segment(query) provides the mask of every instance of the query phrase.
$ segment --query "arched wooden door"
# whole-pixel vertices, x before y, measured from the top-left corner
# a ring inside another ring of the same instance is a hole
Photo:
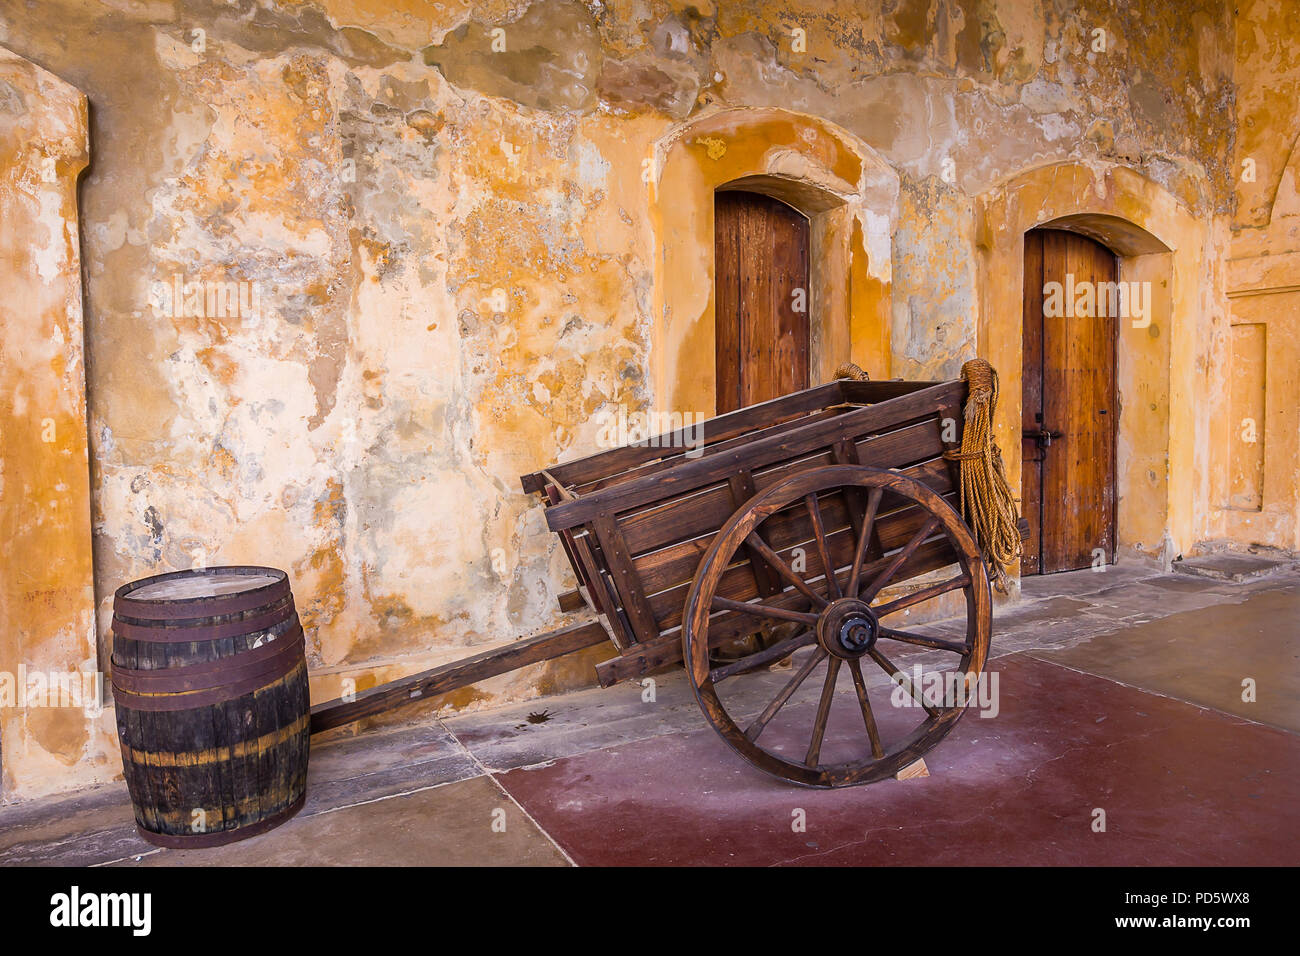
[[[809,387],[809,222],[799,211],[769,196],[742,191],[722,191],[715,194],[715,332],[716,409],[719,414]]]
[[[1108,248],[1088,238],[1065,231],[1043,229],[1026,232],[1023,299],[1022,512],[1032,527],[1021,564],[1023,574],[1044,574],[1112,563],[1115,556],[1115,505],[1117,402],[1116,381],[1116,346],[1120,306],[1117,259]]]

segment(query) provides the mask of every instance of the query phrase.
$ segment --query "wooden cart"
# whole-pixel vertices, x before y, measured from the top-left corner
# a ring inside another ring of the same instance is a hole
[[[522,476],[523,489],[545,497],[547,526],[559,535],[580,587],[561,597],[562,608],[589,607],[597,619],[543,634],[313,709],[313,733],[611,639],[619,654],[595,668],[604,687],[683,661],[706,720],[731,747],[760,769],[802,786],[833,787],[876,781],[910,765],[952,729],[966,702],[929,698],[888,656],[921,647],[949,658],[937,666],[972,685],[988,653],[991,617],[989,579],[976,540],[955,509],[960,464],[944,454],[960,449],[966,382],[838,381],[709,419],[700,427],[674,432]],[[965,629],[940,638],[897,623],[908,608],[950,591],[964,595]],[[873,704],[863,665],[887,672],[917,706],[899,707],[879,691]],[[790,703],[815,671],[822,688],[815,702]],[[788,677],[770,667],[793,656]],[[831,714],[841,682],[846,692]]]

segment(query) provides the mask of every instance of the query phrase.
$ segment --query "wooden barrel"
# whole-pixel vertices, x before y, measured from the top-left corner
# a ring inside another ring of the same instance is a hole
[[[304,803],[309,749],[309,697],[303,633],[285,572],[267,567],[217,567],[158,575],[122,586],[114,596],[112,678],[125,777],[142,837],[155,844],[170,847],[210,846],[233,842],[265,831],[292,817]]]

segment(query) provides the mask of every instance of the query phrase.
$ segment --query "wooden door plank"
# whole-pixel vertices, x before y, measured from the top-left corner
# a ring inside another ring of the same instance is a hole
[[[1115,414],[1115,342],[1118,324],[1105,291],[1118,279],[1116,258],[1107,248],[1086,237],[1055,230],[1042,230],[1042,283],[1059,282],[1062,287],[1062,315],[1042,315],[1042,427],[1059,434],[1041,454],[1041,505],[1038,511],[1041,534],[1039,566],[1043,574],[1092,566],[1099,556],[1109,563],[1114,555]]]
[[[1022,398],[1022,432],[1036,431],[1042,426],[1043,416],[1043,254],[1043,235],[1041,231],[1031,231],[1024,238]],[[1021,575],[1042,574],[1041,556],[1042,544],[1042,454],[1036,440],[1022,437],[1022,473],[1021,514],[1030,524],[1030,535],[1024,543],[1021,564]]]
[[[809,321],[809,224],[807,218],[786,204],[766,195],[728,190],[714,195],[715,252],[714,275],[716,404],[719,413],[763,401],[808,387]]]
[[[714,273],[716,410],[719,414],[742,408],[740,369],[741,301],[740,281],[742,248],[739,234],[745,209],[741,194],[724,192],[715,195],[714,212],[715,250]]]

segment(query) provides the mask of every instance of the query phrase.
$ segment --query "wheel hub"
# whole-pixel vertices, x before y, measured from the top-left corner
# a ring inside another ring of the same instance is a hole
[[[823,611],[818,622],[818,640],[827,652],[844,659],[854,659],[866,654],[875,643],[879,632],[879,626],[875,614],[867,604],[854,598],[845,598],[834,602]]]

